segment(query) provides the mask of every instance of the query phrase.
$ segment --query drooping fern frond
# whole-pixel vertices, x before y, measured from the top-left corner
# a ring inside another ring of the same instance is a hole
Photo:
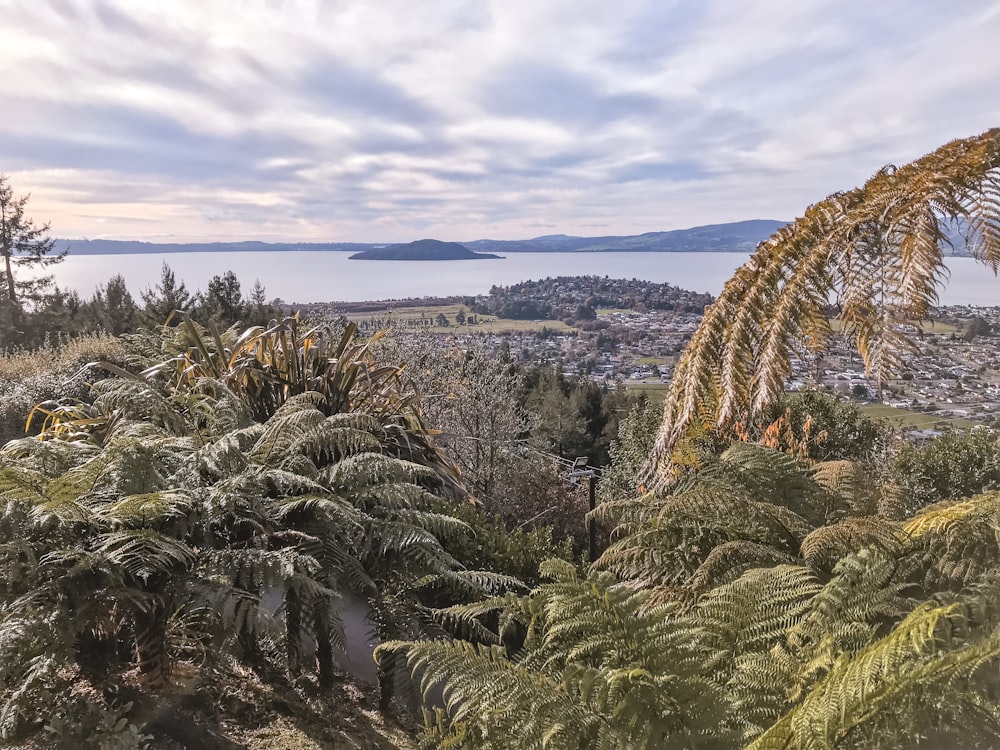
[[[816,482],[828,492],[839,500],[840,505],[850,510],[852,515],[876,515],[877,503],[877,488],[873,486],[870,475],[862,465],[854,461],[838,460],[819,463],[812,468],[812,475]]]
[[[832,195],[807,209],[803,217],[775,233],[730,280],[693,335],[678,364],[664,407],[664,417],[646,473],[645,486],[668,483],[675,474],[673,453],[687,430],[707,414],[709,425],[723,427],[759,413],[779,396],[791,371],[791,353],[797,348],[817,352],[826,348],[831,332],[826,309],[833,294],[843,330],[852,338],[872,379],[881,384],[894,372],[900,350],[910,344],[901,329],[903,323],[923,320],[934,302],[944,272],[941,249],[944,222],[959,221],[968,226],[973,254],[995,270],[1000,262],[1000,189],[1000,130],[994,129],[975,137],[954,141],[903,167],[881,169],[861,188]]]
[[[1000,540],[997,533],[1000,528],[1000,493],[992,492],[978,495],[967,500],[940,503],[926,508],[903,524],[903,531],[912,539],[925,566],[924,585],[931,590],[958,591],[990,580],[997,575],[997,561],[1000,557]]]
[[[811,599],[823,588],[811,570],[805,567],[793,565],[780,565],[772,567],[749,570],[734,581],[714,589],[699,601],[690,616],[708,632],[708,644],[713,658],[713,667],[728,676],[733,668],[733,662],[749,652],[766,652],[783,639],[786,633],[804,617],[809,608]]]
[[[802,543],[801,556],[813,568],[821,571],[832,572],[837,562],[841,559],[864,548],[876,546],[880,548],[898,553],[902,549],[903,535],[898,525],[875,516],[845,518],[837,523],[821,527],[812,532]]]

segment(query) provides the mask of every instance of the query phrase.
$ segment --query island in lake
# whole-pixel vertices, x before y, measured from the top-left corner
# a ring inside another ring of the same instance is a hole
[[[394,245],[389,247],[375,248],[352,254],[349,259],[372,260],[407,260],[420,261],[491,259],[499,259],[503,257],[494,254],[473,252],[459,243],[442,241],[431,239],[422,239],[410,243]]]

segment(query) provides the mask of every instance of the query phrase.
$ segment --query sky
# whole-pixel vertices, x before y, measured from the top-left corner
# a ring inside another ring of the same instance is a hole
[[[551,234],[631,234],[755,218],[790,220],[830,192],[852,188],[887,163],[905,163],[954,138],[975,135],[1000,124],[1000,4],[997,0],[231,0],[120,1],[0,0],[0,167],[18,193],[30,192],[29,215],[51,223],[53,236],[177,242],[238,240],[403,242],[427,236],[445,240],[516,239]]]

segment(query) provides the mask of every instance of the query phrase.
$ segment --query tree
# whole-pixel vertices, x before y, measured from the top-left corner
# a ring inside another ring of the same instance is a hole
[[[531,432],[531,439],[544,450],[555,453],[565,458],[573,458],[583,454],[578,453],[587,443],[586,424],[571,396],[567,393],[568,385],[560,372],[551,368],[543,368],[537,374],[537,380],[528,394],[526,406],[538,419]]]
[[[641,394],[638,400],[631,407],[625,418],[619,422],[617,436],[611,443],[609,450],[611,463],[605,469],[598,485],[601,501],[621,500],[635,495],[639,485],[641,473],[651,451],[662,413],[661,407],[651,402],[646,394]]]
[[[530,425],[528,415],[519,403],[518,394],[523,380],[521,371],[496,356],[482,340],[465,341],[461,347],[441,342],[440,337],[426,333],[407,336],[393,336],[381,346],[382,357],[407,362],[407,372],[423,395],[421,408],[428,421],[442,432],[437,441],[459,465],[467,489],[490,508],[501,513],[513,498],[505,481],[506,476],[521,466],[521,459],[516,450],[516,442],[525,435]]]
[[[1000,434],[985,427],[976,427],[967,433],[953,432],[947,433],[921,446],[909,444],[903,447],[893,462],[893,477],[911,500],[912,507],[917,508],[937,502],[962,498],[986,491],[1000,489]]]
[[[794,393],[786,394],[761,413],[755,425],[755,437],[759,437],[761,432],[780,418],[785,416],[794,435],[804,436],[808,421],[810,434],[815,437],[808,445],[808,458],[815,461],[845,460],[871,462],[879,458],[885,450],[892,430],[887,423],[870,418],[860,406],[854,403],[838,400],[837,396],[812,389],[805,389]]]
[[[257,278],[254,284],[244,306],[245,319],[244,324],[250,326],[254,325],[267,326],[269,322],[282,317],[282,311],[275,304],[267,302],[266,289]]]
[[[202,317],[210,319],[224,327],[228,327],[235,324],[241,319],[243,311],[243,304],[240,281],[232,271],[227,271],[221,276],[217,275],[212,278],[202,299],[201,312]]]
[[[96,326],[116,336],[134,330],[137,307],[127,287],[124,277],[119,274],[111,277],[106,285],[98,288],[88,305]]]
[[[146,327],[152,329],[162,326],[174,312],[187,312],[192,304],[192,298],[183,281],[178,284],[174,273],[165,260],[161,268],[161,280],[154,288],[148,288],[140,293],[144,308],[139,315],[139,322]],[[171,321],[171,325],[176,325],[180,323],[180,316],[175,316]]]
[[[25,207],[31,195],[16,196],[6,175],[0,173],[0,254],[3,258],[2,282],[5,288],[4,293],[9,302],[18,307],[26,301],[37,301],[52,284],[52,276],[42,275],[31,279],[19,278],[15,270],[36,268],[43,269],[62,261],[66,252],[54,253],[54,240],[47,236],[51,225],[47,223],[37,227],[25,213]]]
[[[989,336],[991,333],[991,326],[982,316],[975,316],[970,319],[965,327],[963,336],[965,340],[970,341],[979,336]]]

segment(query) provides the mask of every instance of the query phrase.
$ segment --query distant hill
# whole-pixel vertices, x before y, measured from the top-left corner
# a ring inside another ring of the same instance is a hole
[[[374,247],[370,244],[360,243],[268,243],[255,241],[198,243],[159,243],[97,239],[98,240],[78,240],[56,239],[56,251],[66,250],[75,255],[104,254],[158,254],[196,252],[314,251],[339,251],[356,252]]]
[[[551,235],[522,240],[494,240],[484,239],[461,243],[460,247],[476,253],[515,252],[588,252],[611,251],[678,252],[750,252],[786,222],[770,220],[751,220],[739,222],[695,227],[686,229],[626,236],[583,237],[564,235]],[[55,242],[57,250],[67,250],[76,255],[99,254],[159,254],[183,252],[322,251],[365,252],[371,250],[390,250],[404,245],[387,246],[383,243],[306,243],[302,242],[270,243],[253,241],[204,243],[161,243],[109,240],[72,240],[60,239]]]
[[[613,251],[644,252],[752,252],[760,242],[766,239],[787,222],[772,220],[749,220],[738,222],[701,226],[685,229],[624,236],[580,237],[561,235],[549,235],[527,240],[504,241],[482,240],[464,243],[471,249],[478,251],[532,252],[590,252]]]
[[[622,236],[584,237],[564,235],[550,235],[522,240],[494,240],[484,239],[461,243],[439,243],[443,245],[454,245],[472,253],[567,252],[750,252],[787,222],[771,220],[749,220],[731,223],[699,226],[686,229]],[[56,241],[56,250],[67,250],[76,255],[99,254],[158,254],[185,252],[320,251],[334,251],[360,253],[371,251],[389,251],[435,240],[423,240],[405,245],[388,246],[374,243],[269,243],[252,241],[219,243],[159,243],[107,240],[70,240],[60,239]],[[952,244],[943,246],[945,256],[966,256],[970,254],[965,242],[961,226],[953,225],[944,229]]]
[[[437,261],[454,260],[498,259],[502,256],[486,253],[479,253],[473,252],[461,244],[452,242],[445,242],[433,239],[421,239],[413,242],[385,247],[368,249],[350,256],[350,259],[367,260]]]

